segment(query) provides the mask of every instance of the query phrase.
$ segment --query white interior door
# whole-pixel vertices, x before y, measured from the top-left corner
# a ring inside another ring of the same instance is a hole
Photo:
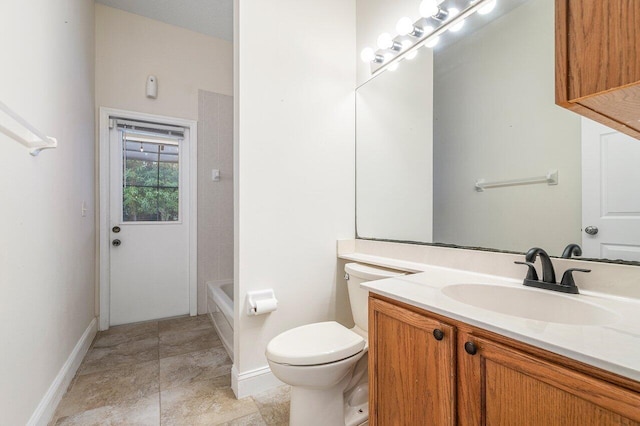
[[[115,325],[188,314],[190,310],[189,299],[189,145],[188,129],[179,128],[172,130],[170,126],[133,125],[129,122],[112,120],[109,132],[110,170],[110,219],[110,296],[110,325]]]
[[[583,220],[583,256],[588,257],[640,261],[640,176],[640,141],[583,117],[582,122],[582,148]]]

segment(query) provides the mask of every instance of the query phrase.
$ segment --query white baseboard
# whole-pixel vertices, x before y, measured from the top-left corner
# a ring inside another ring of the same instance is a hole
[[[275,377],[268,366],[239,374],[234,363],[231,374],[232,382],[232,389],[238,399],[258,394],[267,390],[283,385],[284,383]]]
[[[79,340],[47,391],[26,425],[31,426],[46,426],[51,419],[58,405],[62,398],[81,363],[93,340],[97,332],[97,321],[95,317],[89,325]]]

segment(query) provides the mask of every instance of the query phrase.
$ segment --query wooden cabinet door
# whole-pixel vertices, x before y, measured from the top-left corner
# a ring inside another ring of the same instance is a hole
[[[575,112],[636,138],[640,138],[640,66],[640,55],[638,51],[640,44],[640,0],[555,0],[556,10],[556,103]]]
[[[637,50],[640,45],[640,3],[636,0],[556,0],[557,28],[562,45],[557,47],[564,49],[562,58],[565,62],[567,79],[566,83],[567,97],[569,101],[587,97],[613,89],[638,83],[640,79],[640,57]]]
[[[370,426],[410,425],[424,426],[430,425],[443,426],[455,424],[455,328],[428,317],[374,298],[369,298],[369,360],[370,394]],[[437,331],[434,336],[434,330],[441,330],[442,336]]]
[[[524,353],[481,338],[477,338],[461,332],[458,339],[458,385],[459,425],[465,425],[572,426],[640,425],[640,394],[588,376],[558,365],[537,359]],[[473,342],[477,351],[471,356],[464,348],[465,342]]]

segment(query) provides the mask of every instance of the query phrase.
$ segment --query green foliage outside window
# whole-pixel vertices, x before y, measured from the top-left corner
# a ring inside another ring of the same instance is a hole
[[[179,217],[179,192],[178,188],[179,178],[179,166],[177,162],[163,162],[142,160],[126,158],[123,192],[123,221],[177,221]],[[149,157],[157,160],[157,154],[150,153]]]

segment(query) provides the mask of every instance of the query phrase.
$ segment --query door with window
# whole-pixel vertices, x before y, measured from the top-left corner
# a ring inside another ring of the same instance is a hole
[[[118,119],[111,119],[109,134],[110,166],[110,207],[109,211],[110,235],[110,325],[115,325],[189,314],[189,144],[188,129],[172,126]]]

